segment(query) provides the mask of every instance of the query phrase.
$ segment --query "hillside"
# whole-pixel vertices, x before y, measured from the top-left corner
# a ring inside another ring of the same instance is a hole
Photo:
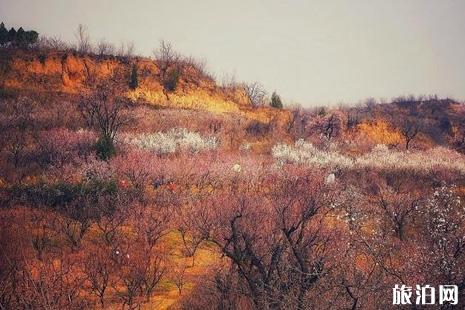
[[[448,266],[465,266],[465,207],[465,105],[446,98],[401,98],[389,103],[368,102],[364,105],[316,108],[253,106],[242,84],[220,86],[194,62],[183,59],[169,67],[147,58],[104,56],[86,53],[8,48],[0,49],[0,285],[0,309],[31,309],[327,309],[327,301],[338,309],[358,309],[359,302],[366,309],[383,309],[391,305],[389,293],[401,277],[407,283],[464,283],[464,267],[451,279]],[[429,253],[442,252],[440,260],[426,260]],[[174,87],[169,75],[176,77]]]
[[[286,310],[465,309],[465,61],[465,1],[426,1],[54,1],[0,0],[0,75],[0,310]]]
[[[134,102],[151,105],[162,108],[185,109],[218,113],[232,113],[265,123],[276,122],[282,126],[289,122],[290,116],[288,112],[267,108],[252,108],[244,92],[239,88],[219,87],[212,78],[206,75],[193,65],[188,64],[184,67],[176,90],[168,94],[164,90],[160,78],[160,71],[155,62],[151,59],[140,57],[120,57],[109,55],[100,56],[91,54],[81,55],[75,52],[21,50],[17,49],[0,49],[0,70],[2,77],[0,85],[3,89],[22,92],[55,93],[59,92],[71,95],[91,94],[97,84],[110,83],[121,91],[120,95],[129,99]],[[134,90],[129,89],[128,83],[132,66],[137,67],[139,86]]]
[[[4,93],[12,93],[30,95],[37,98],[44,97],[48,100],[63,98],[76,102],[84,95],[93,94],[97,85],[104,84],[110,85],[119,92],[114,96],[121,96],[136,104],[149,106],[160,109],[185,110],[227,115],[234,118],[242,118],[254,126],[250,121],[257,121],[265,127],[272,125],[285,140],[297,137],[306,137],[322,133],[324,127],[340,127],[332,135],[341,140],[362,135],[373,137],[377,135],[386,136],[394,134],[398,138],[373,138],[375,143],[402,144],[401,123],[407,119],[414,119],[421,128],[420,140],[426,145],[449,145],[463,152],[463,125],[465,118],[464,105],[449,99],[443,100],[431,98],[427,99],[399,99],[391,103],[353,107],[334,108],[323,113],[305,110],[282,110],[263,107],[252,107],[243,89],[239,87],[226,87],[217,85],[215,81],[194,64],[187,64],[184,68],[177,87],[175,91],[167,93],[164,89],[157,64],[152,59],[141,57],[122,57],[109,55],[81,54],[74,51],[53,51],[13,49],[0,49],[0,87]],[[128,85],[133,65],[137,68],[139,82],[137,89],[130,89]]]

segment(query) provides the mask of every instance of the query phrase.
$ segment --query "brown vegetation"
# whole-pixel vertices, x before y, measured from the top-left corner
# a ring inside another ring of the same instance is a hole
[[[1,50],[4,76],[0,101],[1,152],[0,163],[0,308],[12,309],[155,308],[224,309],[379,309],[391,306],[391,290],[395,284],[457,284],[460,290],[460,307],[465,296],[464,185],[463,155],[452,150],[463,152],[463,122],[465,110],[460,103],[432,98],[425,100],[379,104],[372,102],[363,107],[283,110],[251,106],[239,85],[217,86],[196,62],[181,59],[164,43],[156,61],[134,57],[110,57],[103,42],[97,56],[85,50],[86,36],[82,34],[83,49],[79,55],[71,51]],[[383,156],[416,156],[408,166],[389,165],[380,160],[373,166],[370,155]],[[443,162],[456,164],[426,166],[420,154],[441,154]],[[182,72],[173,89],[164,84],[174,66]],[[139,85],[130,91],[127,79],[136,63]],[[296,143],[301,148],[281,147],[279,159],[273,151],[275,145]],[[356,159],[369,164],[356,166]],[[426,153],[437,146],[437,153]]]

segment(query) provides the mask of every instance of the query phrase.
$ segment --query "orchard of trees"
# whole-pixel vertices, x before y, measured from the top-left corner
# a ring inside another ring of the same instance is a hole
[[[241,123],[238,119],[177,111],[170,112],[131,105],[111,94],[119,93],[106,84],[75,102],[50,101],[50,96],[43,99],[23,97],[3,99],[0,106],[2,134],[0,204],[0,304],[1,308],[98,309],[157,307],[174,298],[176,306],[184,309],[328,309],[375,309],[388,307],[392,301],[391,291],[395,285],[454,284],[458,286],[460,306],[465,300],[465,250],[464,173],[463,156],[444,150],[418,150],[414,139],[407,152],[403,144],[396,150],[378,146],[364,152],[366,141],[354,140],[362,154],[352,158],[344,151],[345,115],[342,111],[325,113],[312,127],[316,130],[292,147],[279,141],[279,127],[247,131],[254,123]],[[238,145],[258,137],[271,137],[276,140],[270,154],[263,154]],[[188,129],[162,129],[167,120],[172,124],[180,120]],[[66,117],[66,122],[55,117],[58,110]],[[153,124],[144,122],[145,118],[154,119]],[[322,143],[310,144],[320,138]]]
[[[121,58],[125,69],[105,79],[89,78],[87,90],[77,94],[50,90],[32,93],[18,89],[0,96],[0,309],[143,309],[147,308],[204,309],[386,309],[392,308],[392,289],[397,285],[456,285],[459,295],[457,308],[465,308],[465,159],[464,104],[436,98],[398,98],[392,103],[377,103],[373,98],[358,106],[284,110],[280,96],[274,91],[270,98],[260,83],[239,84],[230,79],[210,90],[226,93],[240,91],[252,108],[226,113],[212,113],[201,110],[165,109],[130,100],[124,95],[144,86],[147,69]],[[162,41],[154,56],[161,95],[172,101],[174,95],[181,96],[186,79],[194,80],[193,68],[206,75],[203,63],[179,55],[169,43]],[[83,26],[75,33],[79,41],[73,53],[90,55],[97,60],[115,50],[102,40],[96,53]],[[46,43],[66,53],[59,41]],[[251,110],[272,116],[268,121],[260,114],[246,114]],[[131,44],[122,49],[130,61]],[[289,117],[282,120],[277,117],[281,112]]]

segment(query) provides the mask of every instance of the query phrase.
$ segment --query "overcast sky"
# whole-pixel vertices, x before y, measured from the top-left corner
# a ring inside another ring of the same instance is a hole
[[[465,100],[465,0],[312,0],[305,1],[291,0],[238,0],[232,1],[210,0],[171,0],[167,1],[145,0],[0,0],[0,18],[6,25],[36,30],[41,34],[60,37],[66,40],[75,40],[74,33],[78,23],[86,24],[93,41],[104,38],[118,45],[122,41],[133,41],[139,54],[150,55],[160,39],[168,40],[182,53],[207,60],[209,69],[220,78],[225,74],[234,74],[238,80],[259,81],[270,91],[276,90],[287,102],[294,101],[307,106],[343,102],[355,102],[368,97],[385,98],[401,95],[436,94]]]

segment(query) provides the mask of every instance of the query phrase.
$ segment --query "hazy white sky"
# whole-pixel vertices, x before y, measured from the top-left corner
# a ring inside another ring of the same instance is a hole
[[[206,59],[209,67],[217,76],[235,73],[238,80],[259,81],[270,91],[277,90],[287,102],[294,101],[307,105],[357,101],[368,97],[385,98],[407,94],[433,94],[465,100],[465,0],[307,0],[270,0],[266,1],[252,0],[223,1],[219,0],[172,0],[168,1],[142,0],[0,0],[0,19],[9,27],[22,26],[26,29],[35,29],[42,34],[58,36],[66,40],[74,40],[74,32],[79,22],[86,25],[94,41],[104,38],[116,44],[122,41],[133,41],[139,54],[150,55],[160,39],[169,40],[182,53]]]

